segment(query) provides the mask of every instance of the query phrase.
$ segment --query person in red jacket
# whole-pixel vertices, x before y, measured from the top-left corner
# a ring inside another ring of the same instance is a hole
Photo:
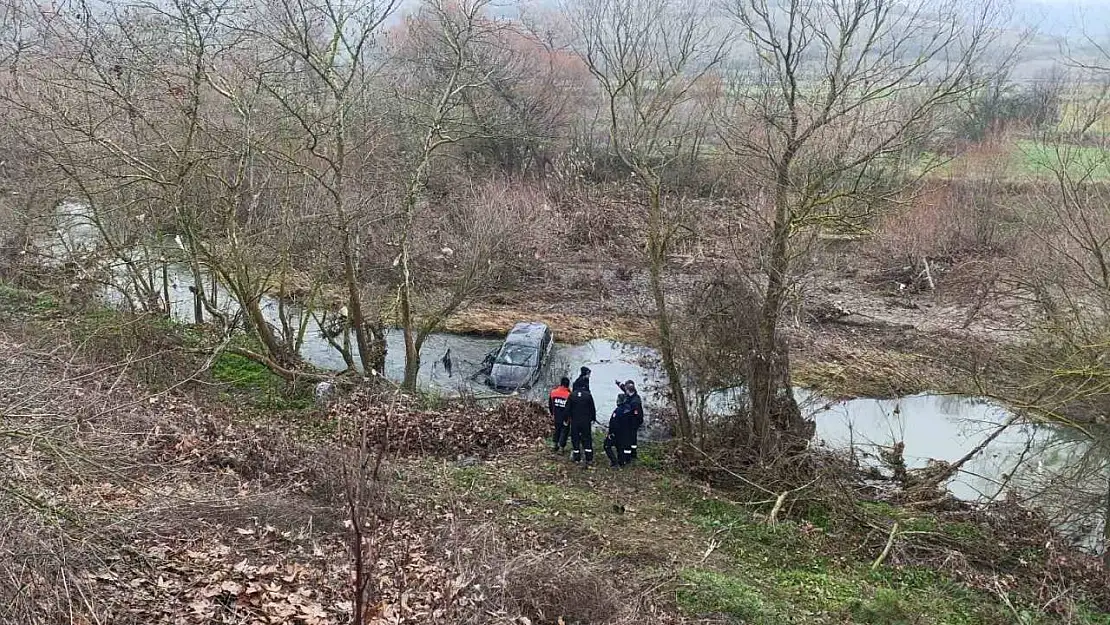
[[[554,423],[553,444],[553,451],[557,453],[565,449],[570,429],[569,415],[567,409],[567,402],[570,396],[570,381],[567,376],[560,379],[560,384],[551,391],[549,397],[549,410]]]

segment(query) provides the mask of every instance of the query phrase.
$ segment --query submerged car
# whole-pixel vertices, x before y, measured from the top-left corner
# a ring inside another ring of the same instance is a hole
[[[509,333],[501,347],[489,354],[486,359],[489,385],[499,392],[509,393],[529,388],[539,380],[542,369],[552,351],[553,337],[551,330],[546,324],[534,322],[522,322],[515,325]]]

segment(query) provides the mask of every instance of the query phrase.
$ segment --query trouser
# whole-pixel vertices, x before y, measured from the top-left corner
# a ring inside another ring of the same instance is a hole
[[[576,462],[581,461],[583,452],[586,464],[592,462],[594,453],[593,446],[592,428],[590,423],[582,424],[572,423],[570,427],[571,440],[573,449],[572,456],[572,460]]]
[[[605,452],[612,466],[625,466],[631,462],[631,450],[626,444],[622,444],[621,437],[611,434],[604,440],[604,446]]]
[[[610,461],[611,465],[618,466],[623,466],[631,463],[632,451],[627,433],[611,431],[604,441],[604,447],[606,455]]]
[[[637,447],[638,439],[638,433],[639,427],[635,427],[637,428],[633,428],[629,434],[630,443],[629,447],[630,449],[630,456],[632,460],[637,458],[638,445]]]
[[[554,450],[558,451],[566,448],[570,428],[569,424],[561,420],[556,420],[554,423],[553,444]]]

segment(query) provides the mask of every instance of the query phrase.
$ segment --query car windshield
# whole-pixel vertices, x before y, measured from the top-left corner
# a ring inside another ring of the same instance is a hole
[[[524,366],[535,366],[538,352],[536,348],[531,346],[520,344],[505,344],[501,349],[496,358],[495,363],[498,364]]]

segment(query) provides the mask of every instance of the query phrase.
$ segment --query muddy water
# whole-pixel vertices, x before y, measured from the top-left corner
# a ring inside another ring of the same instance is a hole
[[[618,391],[614,380],[634,380],[645,393],[660,382],[650,366],[656,359],[655,352],[647,347],[597,340],[579,345],[560,344],[556,333],[556,344],[538,385],[522,394],[527,398],[542,399],[564,374],[573,380],[583,366],[589,367],[600,421],[604,421],[614,408]],[[490,395],[492,390],[474,376],[487,354],[500,346],[501,340],[495,339],[440,333],[431,335],[424,344],[418,382],[424,389],[449,394]],[[341,371],[346,367],[342,357],[322,335],[318,322],[310,315],[301,354],[307,363],[324,370]],[[193,295],[188,289],[194,280],[185,267],[171,266],[168,271],[172,315],[178,321],[189,323],[194,320]],[[404,358],[403,336],[400,330],[387,330],[386,377],[398,382],[403,378]],[[276,298],[264,297],[261,302],[262,312],[269,323],[280,328],[279,304]],[[219,286],[216,299],[223,314],[234,314],[239,308],[230,293]],[[104,300],[111,305],[123,305],[124,297],[118,289],[103,293]],[[441,358],[449,348],[451,352],[452,370],[450,376],[441,363]]]
[[[865,461],[877,459],[880,447],[888,447],[898,440],[905,443],[904,459],[908,468],[923,468],[932,459],[954,462],[966,455],[1013,416],[1004,407],[984,400],[959,396],[922,394],[891,400],[855,399],[829,404],[805,391],[799,391],[798,395],[817,424],[817,443],[838,449],[854,448]],[[1006,475],[1012,475],[1024,451],[1027,456],[1046,448],[1058,434],[1054,428],[1023,424],[1016,424],[1009,427],[985,449],[966,463],[961,472],[949,482],[949,490],[961,499],[972,500],[995,497],[1004,484]],[[1019,474],[1012,479],[1020,485],[1023,476]]]

